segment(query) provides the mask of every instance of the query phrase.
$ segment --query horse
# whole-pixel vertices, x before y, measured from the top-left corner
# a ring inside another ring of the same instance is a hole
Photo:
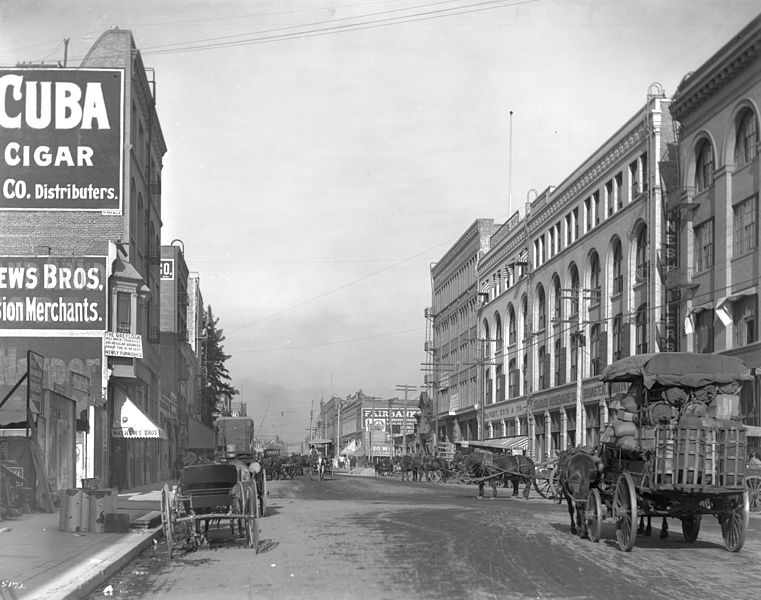
[[[587,500],[591,488],[598,483],[600,476],[600,463],[598,458],[580,447],[560,452],[557,465],[561,489],[568,506],[572,534],[582,536],[586,535],[586,525],[583,505]]]
[[[423,473],[422,466],[422,462],[409,455],[403,455],[398,462],[401,474],[401,480],[403,481],[407,480],[418,481]]]
[[[324,474],[327,467],[327,460],[322,454],[318,454],[316,458],[314,463],[315,471],[317,472],[319,480],[324,480]]]
[[[529,457],[522,455],[513,455],[507,454],[494,456],[492,462],[488,463],[482,453],[471,453],[463,457],[462,466],[470,476],[479,479],[478,484],[479,488],[478,495],[479,499],[484,496],[485,481],[490,480],[492,488],[492,497],[497,497],[497,482],[501,481],[506,487],[509,481],[513,487],[513,497],[519,496],[519,486],[521,482],[525,483],[523,497],[528,500],[531,485],[534,480],[535,472],[535,464]]]
[[[375,471],[376,475],[381,476],[387,476],[392,475],[394,471],[394,467],[393,463],[390,458],[386,457],[382,457],[375,465]]]

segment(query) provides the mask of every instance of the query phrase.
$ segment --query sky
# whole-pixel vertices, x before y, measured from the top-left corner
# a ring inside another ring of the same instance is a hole
[[[218,316],[233,385],[248,378],[292,389],[307,387],[374,390],[423,385],[425,307],[431,305],[430,268],[478,217],[502,222],[523,207],[531,192],[559,183],[644,105],[649,86],[657,81],[670,96],[687,73],[697,68],[761,12],[759,0],[525,0],[162,0],[0,0],[0,65],[63,60],[75,67],[102,32],[114,26],[132,31],[145,65],[155,72],[157,111],[167,146],[162,175],[162,244],[181,239],[190,270],[199,273],[204,300]]]

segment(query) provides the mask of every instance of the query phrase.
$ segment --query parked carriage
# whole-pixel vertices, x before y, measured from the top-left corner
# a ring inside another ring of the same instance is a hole
[[[259,540],[259,521],[262,498],[258,490],[256,473],[252,470],[247,478],[238,465],[227,463],[189,465],[182,469],[179,485],[173,490],[165,483],[161,497],[161,514],[163,530],[169,550],[170,558],[174,556],[176,546],[182,542],[188,550],[209,544],[209,529],[220,531],[228,527],[232,538],[244,536],[246,545],[258,552]]]
[[[737,553],[743,546],[749,519],[749,494],[745,487],[746,429],[739,420],[739,392],[743,381],[751,378],[750,371],[742,360],[721,355],[682,353],[659,353],[632,356],[615,362],[603,371],[601,380],[610,384],[622,382],[631,386],[610,404],[619,413],[611,418],[599,444],[593,449],[575,449],[561,456],[561,479],[571,515],[573,530],[595,542],[601,538],[603,521],[615,521],[617,542],[622,551],[630,551],[636,542],[638,519],[656,517],[664,518],[664,535],[667,527],[666,517],[680,519],[685,542],[692,543],[698,538],[703,515],[713,515],[718,519],[726,549]]]

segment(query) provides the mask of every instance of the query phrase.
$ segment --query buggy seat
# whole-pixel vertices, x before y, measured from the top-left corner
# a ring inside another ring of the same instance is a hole
[[[234,488],[239,480],[238,468],[231,464],[202,464],[185,467],[181,472],[180,487],[183,493],[183,499],[186,503],[186,508],[194,510],[205,509],[211,509],[215,507],[232,506],[234,497]]]

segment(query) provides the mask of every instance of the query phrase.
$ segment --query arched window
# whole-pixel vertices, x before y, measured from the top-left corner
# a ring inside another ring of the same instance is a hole
[[[593,252],[590,258],[590,288],[592,292],[591,297],[591,305],[599,304],[601,301],[600,270],[600,261],[597,252]]]
[[[555,276],[553,279],[553,305],[553,317],[560,327],[562,325],[563,314],[562,307],[562,295],[560,281],[559,277]]]
[[[548,375],[546,367],[546,350],[545,346],[540,346],[538,353],[538,381],[539,389],[542,390],[546,389],[549,387],[547,379]]]
[[[696,149],[696,159],[695,184],[696,192],[699,193],[709,188],[713,185],[714,169],[714,156],[712,144],[708,139],[703,139]]]
[[[623,319],[620,313],[613,318],[612,325],[612,339],[613,347],[612,349],[614,361],[624,357],[623,348],[624,350],[624,340]]]
[[[517,369],[517,362],[515,358],[514,358],[509,361],[508,365],[509,389],[509,398],[515,398],[520,396],[519,376],[520,374]]]
[[[522,303],[523,334],[523,339],[526,340],[530,337],[531,325],[529,316],[528,311],[528,299],[524,296]]]
[[[636,310],[636,354],[643,354],[648,352],[647,318],[648,309],[647,304],[643,304]]]
[[[541,331],[545,330],[546,326],[546,299],[543,286],[539,286],[537,290],[537,300],[538,326],[538,330]]]
[[[602,362],[601,359],[600,330],[600,326],[596,324],[591,327],[590,336],[590,376],[596,376],[600,374]]]
[[[623,264],[623,253],[620,239],[616,238],[613,247],[613,265],[612,263],[613,271],[612,275],[613,277],[613,287],[612,291],[613,295],[622,293],[624,288],[623,284],[624,282],[622,266]]]
[[[742,114],[739,121],[736,134],[735,148],[734,157],[735,167],[739,168],[749,163],[755,158],[757,153],[758,131],[758,121],[753,111],[747,108]]]
[[[578,270],[575,264],[572,264],[570,268],[570,278],[572,298],[570,306],[571,306],[570,314],[571,318],[578,317],[579,307],[577,296],[580,288]]]
[[[648,234],[647,227],[643,225],[640,229],[637,236],[636,257],[636,281],[646,281],[649,277],[648,244]]]
[[[495,316],[495,342],[496,346],[495,349],[497,356],[501,355],[504,349],[502,328],[501,319],[498,313]]]
[[[484,330],[484,357],[488,359],[491,355],[491,340],[489,322],[485,319],[483,324]]]
[[[515,344],[516,340],[516,318],[514,309],[511,304],[508,308],[508,344]]]

